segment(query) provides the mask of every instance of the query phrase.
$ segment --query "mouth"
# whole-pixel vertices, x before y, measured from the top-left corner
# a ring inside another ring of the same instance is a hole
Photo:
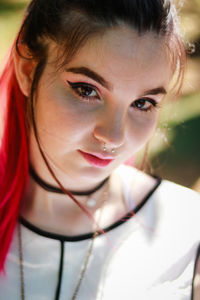
[[[81,151],[82,150],[78,150],[78,151],[83,157],[87,162],[93,166],[94,166],[98,167],[103,168],[107,166],[113,161],[114,161],[114,158],[110,157],[105,157],[101,154],[96,153],[94,154],[93,152],[93,154]]]

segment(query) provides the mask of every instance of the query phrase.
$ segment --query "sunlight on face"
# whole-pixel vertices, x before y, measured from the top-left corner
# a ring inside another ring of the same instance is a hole
[[[80,182],[97,182],[107,176],[118,166],[139,150],[151,137],[155,129],[158,117],[160,103],[167,89],[171,75],[171,67],[165,50],[164,39],[152,33],[147,33],[140,36],[132,29],[126,26],[110,30],[103,35],[90,40],[82,47],[68,64],[58,71],[54,62],[57,56],[56,46],[51,42],[49,53],[49,61],[39,82],[37,97],[36,114],[36,122],[42,147],[50,161],[66,181],[70,179]],[[98,155],[103,155],[113,159],[108,165],[99,167],[85,159],[82,153]],[[32,133],[31,135],[31,158],[35,164],[40,164],[41,159]],[[106,153],[102,150],[105,142],[108,149]],[[115,148],[115,153],[111,155],[111,149]]]

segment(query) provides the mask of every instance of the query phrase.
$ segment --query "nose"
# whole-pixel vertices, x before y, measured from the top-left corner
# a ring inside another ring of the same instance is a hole
[[[93,133],[94,137],[103,145],[106,144],[107,147],[111,149],[114,148],[118,148],[122,146],[124,142],[125,134],[125,118],[121,112],[111,112],[113,113],[109,114],[104,113],[103,115],[98,121],[95,126]]]

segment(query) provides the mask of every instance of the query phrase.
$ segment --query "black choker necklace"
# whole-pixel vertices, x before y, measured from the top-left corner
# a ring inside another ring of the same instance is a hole
[[[36,173],[32,166],[30,164],[29,169],[29,171],[32,178],[44,189],[51,192],[62,194],[64,194],[64,192],[59,188],[51,185],[42,180]],[[72,195],[83,196],[88,196],[94,193],[98,190],[108,181],[109,177],[108,177],[105,179],[97,186],[95,188],[88,191],[81,192],[77,191],[69,191]]]

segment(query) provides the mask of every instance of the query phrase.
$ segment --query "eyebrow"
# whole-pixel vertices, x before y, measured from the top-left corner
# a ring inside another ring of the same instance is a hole
[[[67,72],[71,72],[77,74],[81,74],[86,76],[94,80],[99,83],[104,87],[109,90],[113,89],[111,87],[111,86],[102,76],[86,67],[75,67],[73,68],[67,68],[66,70]]]
[[[109,90],[112,90],[112,88],[110,84],[99,74],[86,67],[73,67],[71,68],[67,68],[66,70],[67,72],[71,72],[77,74],[81,74],[86,76],[94,80]],[[154,95],[163,94],[167,94],[167,92],[164,87],[160,87],[148,90],[147,90],[142,93],[143,96],[148,95]]]
[[[145,96],[146,95],[154,95],[163,94],[167,94],[167,92],[164,87],[160,87],[156,88],[149,90],[144,91],[143,95]]]

